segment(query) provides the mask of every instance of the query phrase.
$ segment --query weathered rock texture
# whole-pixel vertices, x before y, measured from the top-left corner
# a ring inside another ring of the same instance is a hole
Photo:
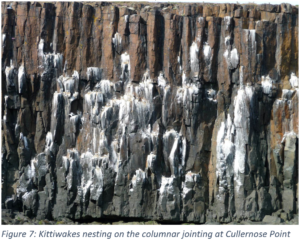
[[[278,211],[289,219],[298,211],[298,8],[287,4],[278,5],[198,4],[165,4],[151,5],[128,3],[126,7],[112,4],[55,3],[2,3],[2,197],[2,208],[23,211],[25,215],[42,219],[59,219],[65,217],[73,219],[100,218],[136,218],[150,220],[203,223],[207,221],[229,222],[245,220],[262,221],[264,217]]]

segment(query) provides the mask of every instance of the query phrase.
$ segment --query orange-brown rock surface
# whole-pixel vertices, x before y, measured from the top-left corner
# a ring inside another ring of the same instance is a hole
[[[129,217],[151,220],[204,223],[208,221],[228,222],[245,220],[260,221],[267,215],[284,213],[284,218],[291,219],[298,211],[298,36],[298,8],[289,4],[274,5],[206,4],[133,3],[25,2],[2,2],[2,91],[1,97],[2,109],[2,209],[18,210],[31,217],[54,219],[68,217],[72,219]]]

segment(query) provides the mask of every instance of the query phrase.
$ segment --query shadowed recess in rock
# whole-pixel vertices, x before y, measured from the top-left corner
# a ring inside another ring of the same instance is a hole
[[[103,220],[155,220],[164,223],[201,223],[212,222],[227,223],[248,220],[255,222],[266,220],[275,221],[270,216],[291,220],[298,210],[298,8],[289,4],[274,5],[155,3],[55,2],[2,2],[2,102],[2,209],[12,209],[37,220],[70,218],[75,221]]]

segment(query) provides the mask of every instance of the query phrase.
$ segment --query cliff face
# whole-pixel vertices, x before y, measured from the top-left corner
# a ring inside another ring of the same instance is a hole
[[[27,215],[40,219],[68,217],[74,219],[114,217],[203,223],[207,221],[231,222],[245,219],[259,221],[277,211],[284,211],[289,219],[298,209],[298,9],[288,4],[277,5],[197,4],[160,4],[154,5],[126,3],[128,6],[87,4],[62,2],[52,3],[15,3],[2,3],[2,208],[21,210]]]

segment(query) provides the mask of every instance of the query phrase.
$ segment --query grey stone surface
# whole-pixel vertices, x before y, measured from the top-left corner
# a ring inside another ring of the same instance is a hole
[[[1,97],[2,111],[1,148],[2,178],[2,209],[25,215],[24,223],[86,223],[108,219],[138,223],[194,223],[221,224],[296,223],[298,210],[298,20],[298,8],[289,4],[252,6],[228,3],[220,8],[204,3],[179,4],[165,3],[160,4],[152,3],[147,7],[142,3],[84,3],[76,2],[36,3],[13,3],[10,9],[2,2],[2,80]],[[4,223],[22,223],[13,216]],[[62,21],[67,13],[74,22]]]

